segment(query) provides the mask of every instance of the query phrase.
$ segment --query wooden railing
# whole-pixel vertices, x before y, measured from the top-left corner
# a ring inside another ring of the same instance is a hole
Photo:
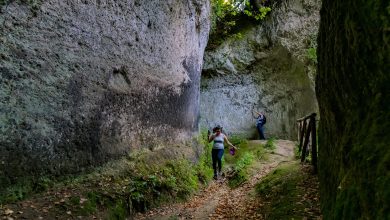
[[[297,120],[298,126],[298,135],[299,147],[299,151],[301,154],[301,162],[305,161],[306,157],[309,153],[308,147],[310,138],[311,140],[311,162],[314,167],[314,172],[317,172],[317,156],[318,158],[317,151],[316,129],[316,112],[311,114]]]

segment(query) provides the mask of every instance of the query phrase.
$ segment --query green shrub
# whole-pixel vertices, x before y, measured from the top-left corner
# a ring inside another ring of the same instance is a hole
[[[196,174],[200,183],[205,184],[207,184],[211,179],[213,174],[211,158],[212,145],[213,144],[208,142],[208,133],[206,128],[202,129],[197,141],[203,148],[203,151],[199,158],[199,160],[195,167]]]
[[[210,158],[209,160],[205,155],[201,156],[199,163],[197,164],[195,168],[197,176],[198,179],[200,183],[205,184],[207,184],[211,179],[213,174],[213,170],[210,163]]]
[[[300,158],[299,143],[297,143],[294,147],[294,155],[296,159]]]
[[[30,194],[32,193],[33,189],[31,184],[29,183],[23,184],[25,183],[20,183],[13,186],[7,188],[3,191],[1,192],[0,197],[0,202],[1,204],[6,203],[10,203],[18,201],[24,199]]]
[[[129,196],[135,207],[141,210],[141,211],[157,205],[163,202],[170,201],[170,198],[175,198],[184,199],[198,189],[198,176],[196,166],[192,165],[188,160],[181,160],[168,161],[164,166],[145,166],[137,171],[131,179],[129,187]]]
[[[44,176],[46,177],[41,177],[37,179],[30,177],[32,178],[26,178],[22,180],[21,180],[16,184],[9,187],[5,187],[4,189],[0,191],[0,203],[10,203],[22,200],[35,193],[41,192],[53,186],[54,184],[53,180],[51,178]]]
[[[87,200],[83,203],[82,214],[86,215],[89,214],[94,213],[97,209],[97,205],[100,200],[101,196],[97,193],[92,191],[87,193]]]
[[[248,143],[248,140],[247,139],[240,136],[235,135],[231,135],[233,136],[229,137],[229,141],[234,145],[240,147],[240,148],[247,147]]]
[[[252,164],[254,157],[253,153],[249,152],[246,152],[237,162],[234,167],[234,172],[233,176],[229,179],[228,184],[230,187],[234,188],[240,185],[248,179],[247,169],[250,164]]]
[[[255,23],[265,18],[267,14],[271,11],[271,7],[263,6],[257,8],[250,3],[250,1],[242,0],[212,0],[211,3],[212,8],[211,13],[211,26],[210,37],[208,45],[209,49],[210,48],[216,47],[230,37],[241,38],[240,30],[243,30],[249,23],[253,22]]]
[[[28,195],[48,189],[52,187],[68,187],[73,189],[76,193],[70,197],[62,206],[56,206],[56,209],[67,209],[78,215],[87,215],[95,212],[99,209],[104,208],[107,212],[109,219],[124,219],[128,214],[131,207],[138,211],[144,211],[152,207],[159,205],[164,202],[176,201],[185,199],[199,188],[199,183],[206,184],[211,180],[213,172],[211,166],[211,152],[212,144],[207,142],[207,131],[199,136],[199,146],[204,147],[203,152],[200,152],[199,158],[199,162],[195,164],[184,158],[154,162],[148,158],[149,154],[142,151],[133,154],[120,160],[111,162],[97,169],[92,173],[71,177],[62,178],[62,182],[57,182],[60,180],[47,177],[42,177],[36,180],[30,179],[24,181],[20,181],[20,184],[0,190],[0,203],[9,203],[24,199]],[[2,178],[2,183],[7,184],[9,180]]]
[[[127,215],[128,217],[128,212],[127,208],[128,204],[123,200],[117,200],[114,204],[110,206],[109,211],[109,220],[117,220],[126,219]]]
[[[271,150],[275,150],[276,148],[275,142],[275,138],[274,137],[270,137],[272,138],[269,138],[264,146],[264,148]]]
[[[317,53],[316,48],[310,47],[312,48],[308,48],[307,51],[307,58],[312,61],[312,62],[317,63]]]
[[[256,159],[259,160],[266,160],[268,159],[267,155],[263,146],[259,147],[258,147],[255,152]]]

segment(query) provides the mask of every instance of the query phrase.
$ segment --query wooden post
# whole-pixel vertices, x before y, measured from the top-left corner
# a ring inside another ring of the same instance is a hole
[[[306,120],[303,120],[303,127],[302,125],[301,130],[299,142],[299,152],[301,152],[302,148],[303,140],[306,129]]]
[[[297,139],[299,144],[300,139],[299,141],[301,129],[301,122],[298,121],[297,124],[298,130],[298,134]]]
[[[306,131],[305,138],[302,151],[301,162],[304,162],[305,160],[306,155],[307,147],[309,140],[309,138],[311,131],[312,124],[310,119],[308,127]]]
[[[311,125],[312,125],[311,129],[312,141],[312,164],[314,167],[314,172],[317,173],[317,148],[316,131],[316,118],[315,120],[316,115],[317,114],[313,113],[310,119],[311,121]]]

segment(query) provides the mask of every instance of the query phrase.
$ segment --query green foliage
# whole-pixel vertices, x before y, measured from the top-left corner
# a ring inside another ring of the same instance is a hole
[[[211,166],[209,157],[207,157],[204,155],[202,155],[199,162],[195,167],[196,174],[198,179],[202,184],[206,184],[211,180],[213,172],[213,170]]]
[[[184,159],[167,161],[163,164],[145,164],[143,157],[139,157],[133,171],[126,176],[120,176],[116,174],[111,176],[105,176],[108,174],[104,174],[95,177],[90,181],[100,181],[96,184],[100,186],[93,191],[88,191],[84,194],[87,199],[81,200],[80,196],[74,196],[69,199],[66,204],[66,208],[71,210],[79,215],[87,215],[96,212],[99,207],[104,207],[108,212],[108,219],[124,219],[128,215],[128,211],[131,207],[137,211],[144,211],[156,206],[164,202],[176,201],[176,199],[185,199],[199,188],[198,180],[197,166]],[[208,179],[213,175],[210,173]]]
[[[100,201],[101,196],[100,196],[95,192],[92,191],[87,193],[87,197],[88,199],[83,203],[82,214],[86,215],[92,213],[93,213],[97,210],[98,204],[99,199]]]
[[[312,201],[306,201],[301,199],[306,193],[308,183],[304,181],[307,176],[307,174],[300,172],[299,163],[295,163],[282,166],[273,171],[261,180],[255,187],[257,195],[261,197],[264,202],[265,206],[261,207],[261,213],[267,216],[267,219],[302,219],[304,216],[303,211],[308,207],[312,207],[313,205]]]
[[[254,156],[252,153],[248,152],[246,152],[240,159],[236,164],[235,169],[237,171],[243,170],[249,165],[253,162]]]
[[[202,184],[206,184],[211,180],[213,173],[212,167],[211,160],[212,143],[208,143],[208,138],[207,129],[202,129],[202,130],[198,138],[198,142],[202,147],[203,145],[203,152],[199,159],[199,161],[197,165],[196,163],[195,169],[198,179]]]
[[[128,217],[127,205],[126,201],[122,200],[117,200],[114,204],[110,206],[109,211],[109,220],[119,220],[126,219],[127,215]]]
[[[296,159],[300,158],[301,154],[300,156],[301,152],[299,150],[299,143],[297,143],[294,148],[294,155]]]
[[[256,159],[259,160],[267,160],[268,158],[264,148],[263,147],[259,147],[255,152]]]
[[[271,150],[272,150],[276,149],[275,140],[275,139],[276,138],[273,137],[269,138],[264,146],[264,148]]]
[[[170,220],[179,220],[179,217],[176,215],[172,215],[174,216],[171,216],[167,219]]]
[[[212,0],[212,21],[217,22],[226,19],[225,23],[234,22],[234,20],[228,20],[232,17],[237,17],[244,14],[247,18],[254,18],[255,20],[259,20],[264,19],[267,14],[271,11],[271,8],[263,5],[259,8],[253,5],[247,0]]]
[[[129,197],[135,207],[141,210],[144,210],[159,204],[161,202],[169,201],[169,198],[175,198],[184,199],[195,191],[198,187],[198,176],[193,165],[186,160],[178,160],[176,161],[168,161],[164,166],[148,166],[144,165],[137,170],[130,182],[129,189]]]
[[[290,193],[288,192],[292,187],[291,188],[292,183],[286,180],[291,177],[290,173],[295,172],[297,171],[297,167],[288,167],[284,166],[279,168],[275,170],[270,174],[263,178],[260,183],[256,185],[256,192],[260,195],[264,196],[272,192],[280,193],[281,195],[285,193]],[[290,176],[287,176],[289,178],[283,178],[287,175],[290,175]]]
[[[0,190],[0,204],[3,203],[10,203],[18,201],[24,199],[33,194],[38,193],[44,191],[53,186],[54,186],[54,182],[51,178],[47,177],[44,176],[37,179],[33,178],[26,178],[13,185],[9,187],[5,187],[4,189]],[[1,184],[8,185],[9,185],[9,183],[7,184],[3,183]]]
[[[40,177],[34,188],[35,188],[34,191],[37,192],[41,192],[46,190],[49,189],[49,188],[54,186],[54,182],[53,179],[52,179],[48,177]]]
[[[248,17],[252,17],[256,20],[261,20],[265,18],[268,13],[269,11],[270,13],[271,9],[270,7],[262,7],[257,10],[255,10],[253,6],[248,2],[250,1],[246,1],[246,6],[244,10],[243,9],[244,14],[248,16]]]
[[[337,202],[335,206],[335,214],[338,218],[343,219],[359,219],[362,214],[361,211],[359,203],[359,197],[361,197],[362,196],[360,190],[359,190],[354,186],[352,186],[352,187],[345,190],[340,190],[340,192],[337,196]]]
[[[237,187],[247,180],[248,178],[247,169],[250,164],[252,164],[253,161],[255,157],[252,152],[246,152],[237,162],[234,167],[234,175],[229,179],[228,184],[229,186],[233,188]]]
[[[231,135],[233,136],[229,137],[229,140],[233,145],[238,146],[241,148],[243,147],[246,148],[248,144],[248,140],[240,136],[236,135]]]
[[[250,4],[250,1],[246,0],[212,0],[211,3],[212,7],[211,18],[211,31],[210,36],[209,43],[208,47],[214,47],[218,45],[223,42],[227,38],[231,37],[239,39],[243,36],[239,32],[247,23],[252,21],[257,22],[264,19],[269,12],[272,11],[270,7],[264,5],[258,8]]]
[[[95,212],[99,209],[104,209],[108,215],[107,219],[124,219],[129,213],[130,208],[134,209],[138,211],[143,211],[166,202],[181,200],[185,199],[193,193],[199,188],[199,183],[206,184],[211,180],[213,172],[211,166],[211,152],[212,144],[207,142],[207,131],[204,131],[198,138],[199,146],[204,147],[203,152],[200,156],[199,163],[195,164],[183,158],[168,160],[164,159],[158,162],[151,162],[149,153],[141,151],[134,153],[126,158],[113,162],[111,162],[89,174],[72,177],[64,177],[60,183],[58,179],[47,177],[42,177],[38,179],[27,179],[19,184],[0,190],[0,203],[9,203],[24,199],[28,196],[48,189],[52,187],[60,187],[72,188],[72,192],[77,192],[63,204],[55,207],[58,211],[70,210],[77,215],[84,216]],[[7,179],[0,178],[1,183],[11,185]]]
[[[245,154],[249,153],[255,156],[255,159],[260,160],[265,160],[267,159],[267,155],[262,145],[260,144],[254,144],[249,142],[245,139],[239,136],[233,136],[229,138],[229,139],[234,145],[238,147],[238,149],[233,157],[228,153],[229,149],[226,149],[224,158],[228,166],[235,167],[238,162]]]
[[[231,136],[229,139],[231,143],[237,146],[238,148],[235,155],[231,156],[228,152],[228,149],[225,150],[225,154],[224,158],[226,162],[224,166],[230,167],[232,176],[229,177],[228,181],[228,185],[233,188],[238,186],[247,181],[248,177],[248,169],[254,160],[263,160],[267,159],[266,152],[261,144],[256,144],[249,142],[244,138],[239,136]]]
[[[31,183],[26,183],[28,184],[23,183],[19,183],[15,185],[10,187],[1,192],[0,197],[0,203],[9,203],[18,201],[23,199],[30,195],[33,190]]]
[[[312,48],[308,48],[307,51],[307,58],[312,61],[312,62],[317,63],[317,52],[316,48],[310,47]]]
[[[252,152],[254,152],[256,148],[250,148],[248,145],[248,141],[244,138],[240,136],[234,136],[234,135],[228,138],[231,143],[239,148],[236,152],[234,156],[231,156],[229,153],[229,148],[226,148],[225,151],[224,156],[225,154],[224,159],[227,165],[234,166],[242,157],[242,156],[248,152],[254,153]]]
[[[309,60],[315,64],[319,63],[318,62],[317,59],[317,34],[313,34],[310,36],[309,43],[310,45],[308,49],[307,50],[306,56],[308,60]]]

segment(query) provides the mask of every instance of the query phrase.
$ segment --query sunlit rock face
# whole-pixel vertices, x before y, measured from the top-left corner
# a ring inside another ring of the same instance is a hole
[[[319,173],[321,202],[324,219],[390,219],[390,177],[389,173],[390,161],[390,69],[389,25],[390,17],[389,11],[390,5],[389,1],[380,0],[366,1],[336,1],[324,0],[321,12],[321,20],[318,44],[319,69],[316,82],[316,89],[321,117],[318,136],[319,144]]]
[[[265,129],[266,137],[273,137],[292,139],[297,139],[296,119],[318,110],[314,89],[314,78],[316,70],[316,64],[308,55],[308,49],[315,47],[319,23],[319,16],[320,0],[293,0],[273,4],[271,14],[259,24],[248,28],[244,28],[241,32],[242,38],[232,38],[227,40],[215,49],[206,50],[202,75],[201,92],[201,127],[211,127],[217,124],[221,125],[228,134],[239,134],[246,137],[256,138],[255,120],[252,115],[253,110],[264,112],[267,118]]]
[[[209,29],[209,2],[205,0],[177,1],[129,1],[121,0],[77,1],[49,0],[37,5],[27,5],[14,1],[6,6],[1,6],[0,23],[0,57],[1,86],[0,91],[0,157],[1,175],[16,178],[27,173],[57,173],[78,171],[89,165],[98,164],[109,159],[123,155],[134,149],[145,148],[154,148],[173,143],[179,143],[190,139],[192,134],[198,130],[199,107],[199,88],[203,54],[207,42]]]

